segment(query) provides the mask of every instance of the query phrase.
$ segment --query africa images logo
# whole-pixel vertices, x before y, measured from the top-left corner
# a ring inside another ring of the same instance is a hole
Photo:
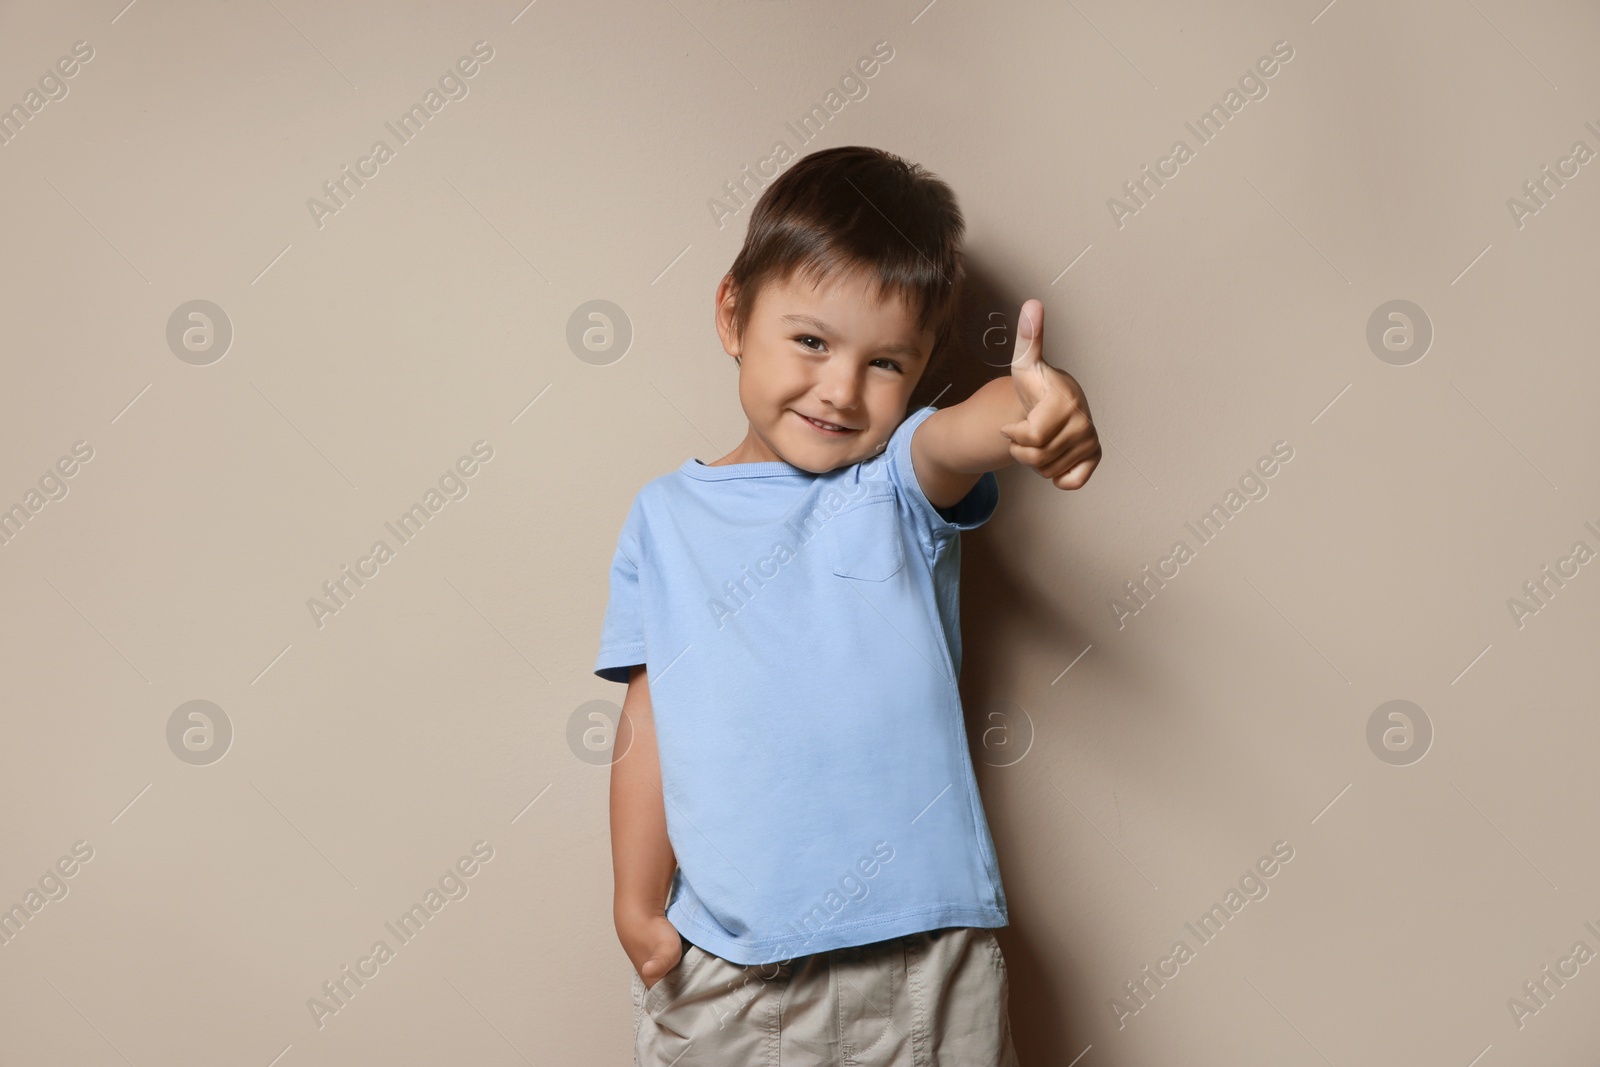
[[[794,135],[798,147],[802,147],[819,137],[828,125],[851,103],[865,100],[870,91],[867,80],[876,76],[896,55],[893,46],[884,39],[876,42],[870,55],[861,57],[839,79],[837,89],[830,87],[819,102],[815,103],[794,122],[785,122],[785,129]],[[728,221],[759,198],[761,190],[778,176],[787,165],[801,157],[786,141],[776,140],[769,155],[757,161],[753,173],[750,164],[742,165],[739,177],[725,181],[719,196],[707,199],[708,212],[720,231]]]
[[[1108,1006],[1120,1029],[1125,1027],[1127,1019],[1140,1013],[1167,983],[1179,976],[1183,967],[1198,957],[1198,949],[1215,941],[1227,924],[1251,902],[1265,900],[1271,890],[1268,881],[1277,875],[1296,856],[1293,846],[1284,839],[1273,844],[1270,855],[1261,856],[1239,879],[1236,888],[1230,886],[1220,902],[1216,902],[1194,922],[1185,922],[1185,928],[1197,943],[1192,947],[1185,937],[1176,938],[1167,955],[1156,960],[1153,971],[1150,965],[1145,965],[1138,976],[1123,983],[1126,997],[1114,996],[1108,999]]]
[[[462,56],[438,78],[438,89],[431,87],[393,122],[383,123],[397,142],[393,147],[383,138],[374,141],[368,154],[357,159],[354,174],[348,164],[342,166],[338,176],[323,183],[322,190],[324,199],[314,196],[307,198],[306,205],[312,221],[318,230],[324,229],[324,219],[339,213],[369,181],[377,177],[382,167],[397,157],[397,150],[413,141],[434,117],[452,101],[464,100],[470,93],[469,79],[474,78],[495,56],[494,48],[481,39],[475,43],[469,56]]]
[[[769,581],[779,577],[783,565],[796,558],[799,552],[811,542],[827,520],[832,518],[868,489],[866,482],[857,482],[854,487],[843,492],[831,486],[813,508],[802,517],[785,522],[785,528],[791,539],[775,541],[770,551],[755,561],[753,572],[750,564],[742,565],[739,578],[725,580],[722,584],[723,599],[716,596],[708,597],[707,606],[720,631],[727,619],[737,615]]]

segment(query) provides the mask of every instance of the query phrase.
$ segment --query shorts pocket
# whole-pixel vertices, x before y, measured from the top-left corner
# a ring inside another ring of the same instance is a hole
[[[1008,971],[1000,944],[997,937],[992,928],[986,928],[986,936],[992,950],[995,965],[1003,980],[1008,980]]]
[[[646,988],[642,1010],[653,1019],[657,1018],[663,1009],[679,998],[684,990],[688,979],[705,953],[697,946],[685,940],[680,961],[653,984]]]
[[[856,579],[877,582],[885,581],[900,571],[904,564],[904,553],[896,495],[890,492],[873,495],[826,519],[823,534],[834,575]]]
[[[643,1012],[643,1004],[647,991],[640,976],[634,970],[631,974],[631,988],[633,1031],[635,1043],[637,1044]]]

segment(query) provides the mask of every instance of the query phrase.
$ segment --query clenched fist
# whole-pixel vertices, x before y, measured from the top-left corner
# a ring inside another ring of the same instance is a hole
[[[1012,443],[1009,449],[1015,461],[1033,468],[1061,489],[1080,489],[1087,481],[1103,455],[1083,391],[1071,375],[1046,363],[1043,357],[1042,303],[1034,298],[1025,302],[1019,315],[1016,350],[1011,365],[1011,378],[1026,415],[1021,421],[1002,426],[1001,431]]]

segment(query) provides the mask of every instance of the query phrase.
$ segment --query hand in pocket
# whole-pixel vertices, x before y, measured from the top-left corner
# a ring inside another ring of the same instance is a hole
[[[618,934],[625,951],[648,990],[682,961],[682,936],[664,915],[656,914],[635,922],[618,924]]]

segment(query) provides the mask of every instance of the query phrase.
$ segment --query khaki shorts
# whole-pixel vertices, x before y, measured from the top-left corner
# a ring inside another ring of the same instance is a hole
[[[745,966],[731,963],[684,940],[682,961],[648,989],[635,972],[632,977],[637,1067],[822,1067],[1017,1067],[1008,1015],[1008,975],[993,929],[948,927],[863,945],[815,953],[779,963]]]

